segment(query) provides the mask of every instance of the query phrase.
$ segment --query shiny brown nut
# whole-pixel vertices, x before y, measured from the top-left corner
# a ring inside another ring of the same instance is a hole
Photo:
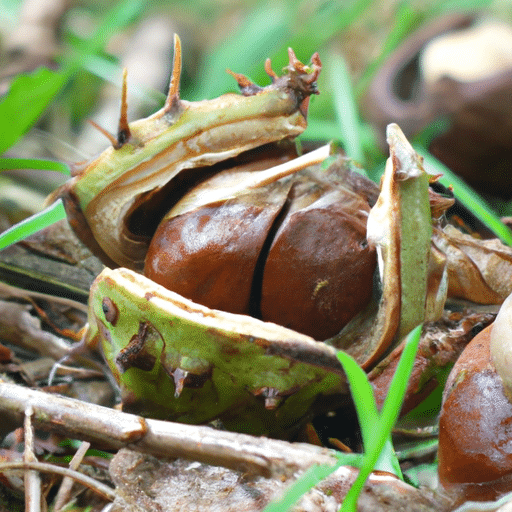
[[[490,351],[492,359],[498,373],[502,379],[506,395],[510,399],[512,396],[512,294],[502,304],[493,326],[493,330],[491,336]]]
[[[460,501],[473,500],[482,501],[493,500],[505,493],[512,491],[512,405],[505,395],[502,382],[493,364],[489,350],[492,328],[492,324],[476,336],[465,349],[452,370],[446,384],[439,426],[439,473],[440,483],[447,489],[453,491]]]
[[[160,224],[149,246],[144,272],[147,277],[173,291],[205,306],[233,313],[248,314],[249,310],[253,277],[258,258],[270,230],[285,201],[289,187],[278,184],[272,184],[256,192],[215,204],[199,208],[170,219],[166,217]]]
[[[321,340],[334,336],[358,313],[367,305],[371,298],[373,274],[376,266],[375,250],[369,246],[366,240],[366,223],[369,207],[362,197],[340,189],[328,192],[310,205],[287,213],[274,238],[265,262],[260,308],[263,320],[270,321],[283,325]]]
[[[307,170],[263,186],[206,201],[204,197],[215,187],[226,190],[246,172],[245,168],[227,170],[196,187],[177,204],[161,222],[150,244],[144,270],[146,276],[169,289],[205,306],[233,313],[248,314],[291,328],[320,340],[333,336],[369,303],[371,299],[376,258],[375,250],[366,243],[366,225],[369,209],[368,183],[359,191],[361,179],[352,177],[343,158],[339,157],[328,170]]]

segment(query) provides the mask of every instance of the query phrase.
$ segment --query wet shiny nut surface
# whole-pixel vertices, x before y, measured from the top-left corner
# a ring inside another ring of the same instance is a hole
[[[476,336],[466,348],[453,368],[446,385],[439,427],[439,477],[442,485],[457,492],[467,500],[492,500],[504,493],[512,491],[512,480],[510,476],[512,469],[512,405],[506,398],[501,380],[492,362],[489,349],[492,324]]]
[[[152,280],[202,305],[227,312],[250,315],[279,324],[320,340],[336,335],[371,300],[376,258],[375,250],[366,242],[366,224],[370,207],[367,190],[358,191],[358,181],[352,178],[345,159],[340,157],[326,170],[308,171],[238,195],[192,208],[187,208],[192,201],[187,194],[161,222],[149,246],[144,272]],[[193,189],[189,196],[200,196]],[[208,180],[201,185],[203,190],[208,186]],[[212,180],[212,187],[219,177]]]

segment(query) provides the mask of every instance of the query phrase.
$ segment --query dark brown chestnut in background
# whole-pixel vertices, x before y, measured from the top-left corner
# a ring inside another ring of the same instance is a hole
[[[512,103],[510,99],[512,92],[512,68],[508,52],[501,50],[512,40],[512,32],[509,26],[500,20],[481,18],[476,13],[454,12],[434,18],[414,32],[401,43],[375,75],[364,99],[362,108],[364,115],[376,128],[376,133],[384,134],[384,128],[391,122],[398,123],[408,138],[412,138],[427,127],[435,134],[430,143],[429,151],[480,193],[509,200],[512,196],[512,183],[509,177],[509,163],[512,157]],[[453,62],[460,62],[459,66],[449,65]],[[432,61],[436,64],[432,70]],[[443,58],[437,56],[442,52]]]

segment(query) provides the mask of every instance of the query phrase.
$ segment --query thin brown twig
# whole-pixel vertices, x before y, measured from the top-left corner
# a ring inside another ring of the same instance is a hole
[[[55,512],[58,512],[66,503],[68,501],[74,480],[70,477],[65,476],[62,481],[56,496],[54,504],[54,508]],[[69,468],[76,471],[81,463],[87,451],[90,447],[90,443],[86,442],[82,442],[79,447],[69,464]]]
[[[28,512],[40,512],[41,508],[41,480],[37,471],[30,470],[24,473],[25,501],[25,510]],[[36,459],[33,449],[33,440],[34,434],[31,419],[33,413],[33,409],[31,405],[27,405],[25,410],[24,429],[24,452],[23,457],[24,463],[31,463],[37,460]]]
[[[72,469],[42,462],[26,462],[17,461],[13,462],[4,462],[0,463],[0,473],[11,471],[28,470],[33,470],[50,473],[59,474],[63,476],[72,478],[76,481],[86,486],[97,493],[104,498],[108,500],[113,501],[116,495],[113,489],[97,481],[90,477]]]

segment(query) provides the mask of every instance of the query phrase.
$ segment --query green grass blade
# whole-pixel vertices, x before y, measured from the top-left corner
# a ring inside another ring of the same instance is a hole
[[[328,60],[329,78],[330,86],[333,93],[336,116],[340,127],[340,131],[338,136],[343,143],[346,154],[353,159],[364,165],[364,154],[360,134],[360,123],[358,111],[353,92],[351,79],[349,71],[345,61],[342,55],[338,53],[331,53]]]
[[[44,210],[26,219],[0,234],[0,250],[1,250],[27,237],[48,226],[65,218],[66,218],[66,215],[62,200],[58,200]]]
[[[512,233],[508,227],[503,224],[499,218],[485,201],[470,187],[460,178],[433,156],[422,148],[415,147],[415,150],[424,157],[425,166],[427,171],[436,174],[443,174],[439,180],[443,185],[448,186],[452,185],[455,196],[482,222],[506,244],[512,247]]]
[[[339,453],[338,460],[334,465],[328,465],[312,466],[292,484],[283,497],[279,500],[271,503],[266,506],[263,512],[285,512],[291,507],[307,492],[322,480],[331,474],[342,465],[349,465],[357,468],[362,463],[362,455],[358,454],[351,454]]]
[[[11,146],[35,123],[47,106],[64,85],[68,78],[67,74],[53,71],[46,68],[40,68],[31,73],[18,75],[13,81],[9,89],[0,102],[0,154],[4,153]]]
[[[308,129],[299,137],[301,141],[313,141],[338,140],[340,137],[339,128],[339,124],[333,121],[325,120],[321,118],[308,118]]]
[[[70,173],[70,169],[68,165],[64,163],[56,161],[37,159],[7,158],[0,158],[0,170],[23,169],[31,169],[50,170],[60,172],[69,175]]]
[[[372,388],[365,373],[351,356],[340,350],[337,355],[347,375],[352,396],[356,409],[359,421],[365,452],[370,449],[377,443],[380,429],[380,416],[376,404]],[[377,469],[394,473],[401,477],[401,471],[392,446],[390,434],[384,448],[379,450],[381,457],[379,460]]]
[[[347,375],[352,395],[360,422],[365,451],[365,455],[351,454],[339,454],[338,464],[334,467],[330,466],[320,466],[311,468],[299,479],[292,486],[287,493],[280,501],[269,504],[263,512],[283,512],[293,505],[302,495],[342,464],[347,464],[361,468],[359,475],[346,497],[342,507],[343,511],[355,511],[358,497],[369,475],[376,467],[393,472],[402,477],[398,461],[394,452],[391,440],[391,431],[399,414],[414,361],[421,333],[420,325],[407,337],[405,346],[381,414],[378,412],[372,389],[365,373],[353,358],[341,350],[337,355]]]
[[[437,0],[431,7],[432,12],[434,12],[440,15],[447,13],[450,13],[454,11],[464,11],[468,12],[475,11],[479,9],[484,9],[494,2],[492,0]]]
[[[301,55],[309,56],[316,51],[321,52],[322,47],[334,37],[338,37],[354,23],[358,22],[372,4],[374,0],[354,0],[341,3],[328,0],[318,2],[317,8],[306,16],[301,15],[301,8],[306,7],[308,12],[311,4],[308,0],[304,0],[295,11],[294,27],[299,27],[288,41],[286,41],[286,45],[300,51]],[[272,58],[286,53],[286,47],[284,46],[274,52]]]
[[[190,100],[197,99],[213,98],[229,90],[238,90],[235,80],[223,71],[228,68],[236,72],[247,73],[249,64],[256,62],[263,72],[262,64],[269,55],[269,48],[281,47],[289,37],[289,27],[291,23],[293,10],[290,3],[267,1],[259,5],[247,14],[236,32],[228,34],[222,44],[206,55],[202,68],[198,76],[205,78],[192,87]],[[268,84],[270,80],[265,74],[260,85]],[[251,76],[254,80],[258,81],[257,77]],[[239,69],[242,64],[246,69]]]
[[[79,66],[83,55],[78,55],[72,59],[63,62],[62,70],[58,72],[42,67],[31,73],[20,74],[13,81],[9,89],[0,102],[0,154],[4,153],[11,146],[36,122],[49,104]],[[143,13],[146,3],[138,0],[126,0],[119,3],[107,13],[98,27],[94,36],[84,44],[85,53],[93,53],[103,48],[107,41],[111,36]]]
[[[382,47],[382,53],[369,64],[358,83],[355,92],[357,98],[360,98],[366,91],[375,74],[388,57],[402,42],[410,33],[418,27],[425,17],[423,13],[411,6],[410,2],[401,2],[396,12],[393,25]]]
[[[417,145],[423,149],[428,152],[428,148],[434,139],[449,130],[451,126],[451,122],[448,115],[445,115],[438,117],[429,123],[416,134],[410,143],[417,149]]]
[[[363,442],[364,446],[372,445],[372,441],[375,436],[374,428],[376,427],[379,420],[379,416],[372,388],[369,382],[366,374],[352,357],[343,351],[338,351],[337,356],[341,363],[347,376],[351,392],[361,426]]]
[[[344,30],[360,18],[367,8],[372,4],[372,0],[356,0],[346,3],[341,7],[339,3],[327,0],[318,2],[314,11],[307,2],[294,1],[279,4],[270,0],[260,3],[242,22],[238,30],[227,35],[223,44],[214,49],[206,58],[199,75],[203,77],[215,77],[200,83],[191,91],[189,100],[211,98],[234,88],[234,81],[228,77],[224,77],[218,73],[228,67],[234,71],[247,73],[259,86],[269,83],[262,64],[266,57],[271,57],[274,69],[280,75],[280,68],[288,63],[287,48],[292,46],[300,60],[308,59],[315,51],[319,51],[330,39]],[[240,63],[255,63],[248,68],[238,69]]]
[[[413,330],[407,337],[404,349],[390,386],[376,429],[376,435],[372,437],[372,445],[368,447],[365,446],[365,461],[363,466],[360,470],[359,475],[347,494],[340,511],[349,512],[357,511],[357,499],[368,477],[373,470],[381,454],[389,439],[391,431],[398,417],[412,369],[417,348],[420,339],[422,326],[420,325]]]
[[[403,402],[414,363],[419,342],[421,337],[422,324],[413,329],[406,339],[404,348],[388,391],[381,413],[380,421],[383,428],[391,430],[395,424]]]
[[[397,457],[400,461],[415,458],[419,458],[423,456],[427,453],[433,450],[436,452],[439,444],[437,436],[436,438],[428,439],[423,441],[415,442],[414,446],[406,448],[397,453]]]
[[[99,24],[96,28],[92,37],[83,42],[88,49],[87,53],[94,53],[104,48],[109,39],[133,22],[137,20],[145,11],[148,3],[141,0],[126,0],[112,4],[113,8],[109,10],[101,20]]]

